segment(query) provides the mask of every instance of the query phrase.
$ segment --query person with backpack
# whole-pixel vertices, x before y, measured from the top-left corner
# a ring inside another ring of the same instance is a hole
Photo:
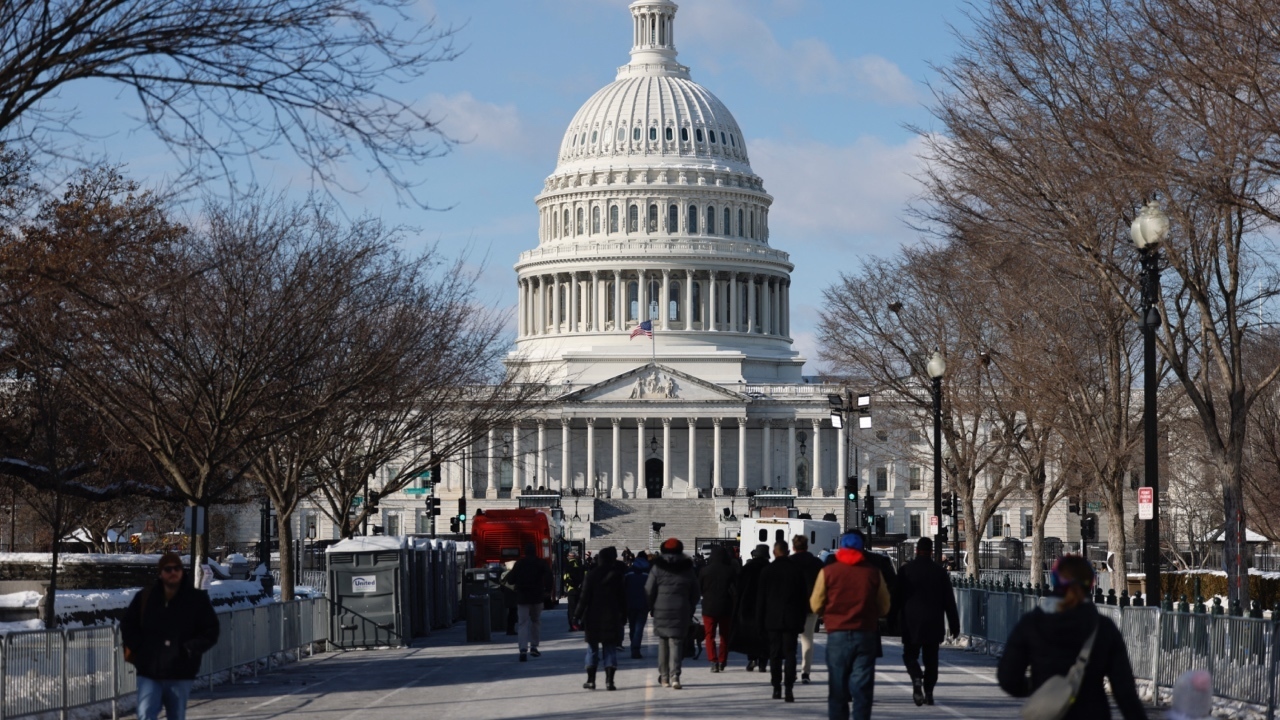
[[[137,674],[138,719],[156,720],[162,707],[170,720],[184,719],[191,688],[201,663],[202,655],[216,644],[220,633],[219,622],[207,592],[196,588],[186,578],[182,558],[174,553],[165,553],[159,560],[159,576],[154,583],[135,594],[121,621],[121,632],[126,660],[135,666]]]
[[[626,566],[617,559],[617,549],[611,546],[598,551],[596,566],[586,573],[580,598],[572,624],[583,629],[588,647],[585,663],[587,679],[583,689],[594,690],[598,666],[602,663],[605,669],[607,691],[616,690],[615,679],[617,664],[617,650],[622,641],[622,629],[626,616],[627,601],[624,580]]]
[[[646,595],[654,622],[654,632],[659,640],[659,684],[677,690],[682,688],[680,679],[684,650],[684,640],[689,631],[700,595],[692,560],[683,553],[683,544],[677,538],[670,538],[660,545],[661,554],[655,559],[646,586]]]
[[[731,634],[734,602],[734,587],[739,570],[731,563],[727,549],[720,545],[713,545],[710,550],[710,561],[699,573],[699,580],[702,597],[703,628],[707,658],[711,665],[711,673],[724,672],[729,651],[728,638]],[[717,629],[720,641],[717,647]]]
[[[641,646],[649,612],[646,588],[650,567],[647,553],[642,551],[631,560],[629,570],[624,577],[624,582],[627,605],[627,619],[632,659],[642,659]]]
[[[1125,643],[1120,631],[1110,619],[1100,614],[1089,599],[1094,583],[1094,571],[1088,560],[1069,554],[1056,560],[1051,573],[1052,594],[1041,599],[1040,606],[1022,616],[1011,633],[998,666],[997,679],[1001,688],[1014,697],[1029,698],[1023,710],[1023,718],[1061,718],[1065,720],[1106,719],[1112,717],[1103,684],[1104,677],[1109,681],[1116,704],[1125,720],[1145,720],[1147,716],[1139,698]]]

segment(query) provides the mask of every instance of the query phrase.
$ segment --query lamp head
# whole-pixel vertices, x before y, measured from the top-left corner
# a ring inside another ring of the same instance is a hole
[[[926,368],[928,373],[931,378],[936,379],[943,377],[946,371],[946,363],[945,359],[939,350],[935,350],[928,362]]]
[[[1163,240],[1169,231],[1169,222],[1167,217],[1155,201],[1151,201],[1146,204],[1132,223],[1130,229],[1131,238],[1135,246],[1140,250],[1155,249]]]

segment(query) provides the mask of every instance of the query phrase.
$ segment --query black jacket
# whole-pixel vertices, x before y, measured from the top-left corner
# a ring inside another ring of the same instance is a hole
[[[879,627],[880,631],[876,639],[877,657],[883,657],[882,635],[894,636],[899,635],[898,620],[900,604],[897,576],[892,561],[886,556],[876,552],[868,551],[863,554],[867,562],[880,571],[890,592],[890,611],[888,615],[880,620]]]
[[[796,552],[790,555],[789,559],[797,565],[803,573],[807,589],[811,593],[816,581],[817,576],[823,569],[824,563],[810,552],[806,551]]]
[[[761,573],[768,564],[767,558],[754,556],[744,564],[738,577],[734,621],[731,625],[730,650],[752,657],[762,657],[768,654],[767,636],[759,623],[757,608]]]
[[[702,595],[702,611],[705,616],[727,619],[732,618],[734,602],[734,588],[738,573],[737,567],[730,562],[727,551],[724,547],[717,545],[712,547],[709,564],[700,571],[699,582]]]
[[[552,573],[547,562],[537,557],[527,555],[518,559],[503,580],[513,588],[517,604],[541,604],[550,598],[552,589]]]
[[[684,638],[693,622],[693,614],[699,598],[699,590],[692,560],[684,554],[671,554],[663,553],[655,559],[646,584],[646,594],[653,619],[654,634],[663,638]]]
[[[219,621],[207,593],[184,583],[171,600],[166,601],[163,586],[158,579],[153,585],[138,592],[131,602],[121,622],[122,643],[129,650],[138,675],[155,680],[190,680],[196,677],[203,654],[215,645],[219,637]]]
[[[1024,615],[1013,629],[998,667],[997,679],[1001,688],[1014,697],[1026,697],[1053,675],[1066,675],[1096,623],[1098,630],[1076,701],[1065,716],[1065,720],[1090,720],[1111,718],[1109,706],[1103,686],[1104,676],[1110,681],[1116,704],[1126,720],[1143,720],[1147,717],[1138,696],[1123,637],[1112,621],[1100,615],[1092,603],[1086,602],[1071,610],[1050,613],[1038,608]]]
[[[758,590],[757,611],[758,623],[764,630],[797,633],[802,632],[809,612],[809,589],[805,582],[804,569],[790,557],[775,558],[761,571]]]
[[[921,645],[940,645],[945,637],[944,616],[953,634],[959,630],[959,620],[953,588],[947,571],[928,557],[917,555],[915,559],[903,566],[899,575],[899,595],[901,611],[901,626],[903,641]]]
[[[575,621],[584,628],[586,641],[617,646],[622,644],[624,627],[627,617],[627,601],[624,577],[628,569],[622,562],[615,560],[610,562],[600,562],[586,574],[577,608]]]

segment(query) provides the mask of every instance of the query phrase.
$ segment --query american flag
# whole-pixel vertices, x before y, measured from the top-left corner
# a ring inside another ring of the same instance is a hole
[[[640,323],[634,328],[630,334],[631,339],[641,335],[651,338],[653,337],[652,320],[647,320]]]

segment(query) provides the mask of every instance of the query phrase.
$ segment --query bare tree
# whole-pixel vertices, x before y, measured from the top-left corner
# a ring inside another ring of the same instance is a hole
[[[0,7],[0,140],[31,153],[60,157],[84,152],[73,143],[90,135],[91,120],[57,107],[57,94],[95,80],[116,83],[136,96],[139,122],[167,145],[182,164],[189,182],[196,183],[216,175],[230,177],[234,163],[261,157],[278,144],[284,144],[310,169],[313,182],[347,191],[359,189],[342,169],[349,159],[362,156],[405,197],[412,198],[416,179],[410,175],[423,161],[450,149],[452,142],[418,101],[420,93],[411,86],[435,65],[454,59],[453,31],[419,15],[422,6],[410,0],[199,0],[177,3],[161,0],[8,0]]]

